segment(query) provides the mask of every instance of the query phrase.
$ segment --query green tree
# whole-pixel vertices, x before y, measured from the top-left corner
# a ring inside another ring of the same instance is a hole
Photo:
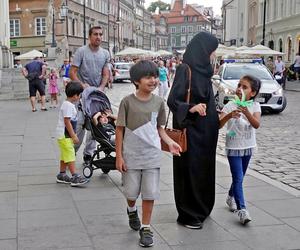
[[[170,10],[170,4],[165,3],[159,0],[158,1],[152,2],[150,6],[149,6],[147,10],[151,12],[155,12],[156,8],[159,7],[159,10],[162,11],[166,10]]]

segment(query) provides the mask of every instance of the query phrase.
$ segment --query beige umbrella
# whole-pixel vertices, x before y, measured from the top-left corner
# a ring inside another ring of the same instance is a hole
[[[27,52],[21,55],[15,57],[16,60],[28,60],[33,59],[37,57],[43,57],[47,56],[43,53],[37,50],[34,50]]]
[[[144,50],[136,48],[130,47],[128,47],[123,50],[116,53],[115,56],[157,56],[157,54],[155,52],[151,51]]]
[[[171,52],[164,50],[158,50],[156,53],[161,56],[165,56],[172,55],[172,52]]]
[[[262,55],[260,56],[267,55],[284,55],[284,53],[277,51],[271,49],[265,46],[261,45],[257,45],[255,46],[250,48],[246,50],[239,51],[239,54],[250,55]]]

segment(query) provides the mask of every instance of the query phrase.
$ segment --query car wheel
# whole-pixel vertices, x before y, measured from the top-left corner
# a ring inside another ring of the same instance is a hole
[[[283,104],[281,109],[273,111],[273,113],[280,113],[284,111],[287,105],[287,100],[285,96],[283,96]]]

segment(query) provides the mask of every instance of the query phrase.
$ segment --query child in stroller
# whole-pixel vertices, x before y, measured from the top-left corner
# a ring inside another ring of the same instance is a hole
[[[93,122],[96,126],[99,129],[105,134],[112,145],[115,145],[115,126],[114,121],[115,121],[117,117],[110,112],[110,110],[107,110],[103,112],[97,112],[97,113],[93,115]]]
[[[110,102],[107,96],[101,91],[97,88],[93,87],[88,87],[83,91],[81,99],[81,107],[85,117],[85,128],[91,131],[92,138],[98,142],[96,149],[93,154],[91,159],[88,163],[84,165],[83,171],[83,175],[87,178],[89,178],[93,175],[93,171],[100,168],[103,173],[107,174],[111,170],[115,169],[115,143],[114,139],[115,135],[115,129],[114,120],[117,118],[112,114],[112,110]]]

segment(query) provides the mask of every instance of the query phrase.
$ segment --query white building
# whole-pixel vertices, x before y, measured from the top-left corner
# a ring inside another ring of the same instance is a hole
[[[9,15],[9,1],[7,0],[1,0],[0,3],[0,68],[7,68],[12,66],[12,56],[9,50],[10,46],[10,36]],[[1,79],[1,74],[0,77]]]
[[[223,41],[225,45],[236,45],[238,38],[238,0],[223,0],[222,8],[223,26]]]
[[[0,45],[5,46],[9,48],[10,44],[9,25],[9,1],[7,0],[1,0],[0,3]]]
[[[265,36],[265,45],[271,48],[285,53],[284,60],[287,62],[293,62],[296,53],[300,53],[300,0],[266,0],[266,13]],[[257,39],[256,39],[259,44],[263,39],[263,29],[264,5],[264,0],[259,0],[258,20],[257,33]]]

